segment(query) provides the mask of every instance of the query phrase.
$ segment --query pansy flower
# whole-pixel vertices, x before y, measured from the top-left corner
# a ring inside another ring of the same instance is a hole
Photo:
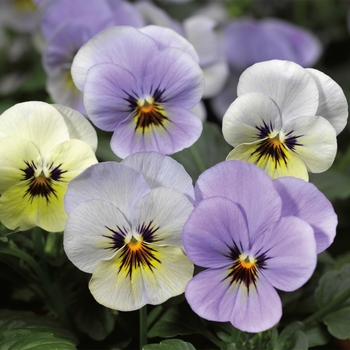
[[[78,176],[70,183],[65,199],[65,206],[68,216],[64,234],[64,248],[69,259],[81,270],[93,274],[89,284],[89,289],[96,300],[104,306],[121,311],[137,310],[146,304],[160,304],[169,298],[183,293],[187,283],[193,275],[193,265],[184,253],[181,238],[182,227],[193,209],[194,192],[191,179],[182,166],[169,157],[155,152],[140,152],[125,158],[122,163],[108,162],[93,165]]]
[[[114,132],[111,141],[111,147],[115,154],[122,158],[139,151],[155,151],[165,154],[171,154],[190,146],[199,138],[202,130],[202,122],[189,110],[199,103],[203,93],[203,73],[197,62],[198,57],[193,47],[182,37],[170,29],[153,26],[148,26],[141,29],[119,26],[104,30],[87,42],[78,52],[73,61],[72,70],[73,81],[83,93],[85,106],[89,119],[100,129]]]
[[[260,332],[270,328],[279,322],[282,314],[281,301],[275,288],[284,291],[293,291],[301,287],[312,275],[316,265],[316,254],[330,244],[335,235],[336,216],[328,200],[311,184],[299,179],[287,177],[276,186],[276,182],[260,169],[252,164],[238,161],[227,161],[218,164],[201,174],[195,186],[196,202],[195,208],[184,226],[183,240],[186,253],[193,263],[206,269],[197,274],[187,285],[185,295],[192,309],[201,317],[214,321],[231,322],[234,327],[249,332]],[[319,200],[323,207],[321,215],[311,205]],[[328,245],[322,243],[321,235],[328,238]],[[300,204],[295,203],[294,189]],[[324,218],[318,224],[318,220],[323,214]]]
[[[25,230],[38,226],[50,232],[63,231],[66,217],[63,200],[69,181],[89,166],[97,162],[94,152],[97,147],[97,139],[96,132],[83,115],[67,107],[59,105],[52,105],[42,102],[24,102],[16,105],[5,111],[0,117],[0,220],[7,228]]]
[[[244,71],[240,78],[237,89],[238,98],[231,104],[223,118],[223,134],[226,141],[235,147],[229,154],[227,159],[236,159],[251,162],[263,169],[273,178],[290,175],[308,180],[308,171],[318,173],[327,170],[333,163],[337,148],[336,135],[340,133],[346,125],[348,114],[348,106],[344,93],[338,84],[325,74],[315,69],[305,69],[295,63],[287,61],[273,60],[255,64]]]

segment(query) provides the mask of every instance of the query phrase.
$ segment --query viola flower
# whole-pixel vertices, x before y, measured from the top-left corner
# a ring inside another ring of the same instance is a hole
[[[190,146],[199,138],[202,130],[202,122],[189,110],[199,103],[203,92],[203,73],[197,63],[198,57],[192,46],[182,37],[170,29],[150,26],[139,29],[120,26],[106,29],[95,36],[80,49],[74,59],[72,67],[72,75],[74,83],[83,93],[85,106],[89,119],[100,129],[114,132],[111,141],[111,147],[115,154],[122,158],[139,151],[155,151],[165,154],[171,154]]]
[[[273,178],[291,175],[308,181],[308,172],[318,173],[327,170],[333,163],[337,149],[336,135],[340,133],[347,123],[348,111],[347,101],[343,92],[338,84],[325,74],[315,69],[305,69],[294,62],[275,60],[255,64],[244,71],[240,78],[237,89],[238,98],[231,104],[223,118],[223,134],[226,141],[235,148],[227,155],[227,160],[234,159],[252,162],[264,170]]]
[[[3,224],[10,229],[28,230],[33,227],[38,226],[48,231],[55,232],[63,230],[66,218],[63,200],[69,181],[89,166],[97,162],[94,152],[97,147],[97,139],[96,132],[83,115],[67,107],[59,105],[52,105],[42,102],[27,102],[17,104],[4,112],[0,117],[0,219]]]
[[[222,322],[231,322],[233,326],[247,332],[259,332],[269,329],[279,322],[282,315],[281,301],[275,288],[284,291],[293,291],[301,287],[312,275],[316,265],[317,237],[313,226],[317,220],[318,214],[311,206],[320,198],[323,204],[328,202],[314,186],[302,180],[289,177],[283,178],[284,191],[279,188],[280,184],[275,187],[276,180],[272,180],[267,174],[252,164],[236,161],[227,161],[218,164],[201,174],[195,186],[196,206],[185,225],[183,231],[183,241],[186,253],[193,263],[206,269],[198,274],[188,283],[185,293],[186,298],[194,312],[205,319]],[[336,216],[329,203],[324,212],[327,217],[321,225],[324,231],[335,231]],[[295,206],[294,187],[296,185],[300,212]]]
[[[192,204],[187,195],[193,199],[193,189],[190,178],[178,163],[166,156],[151,152],[147,153],[141,152],[126,158],[123,163],[106,162],[92,166],[78,176],[70,183],[65,200],[68,217],[64,234],[64,248],[69,259],[82,271],[93,274],[88,286],[95,299],[104,306],[121,311],[137,310],[146,304],[160,304],[169,298],[183,293],[187,283],[193,275],[193,265],[184,253],[181,238],[182,227],[193,209]]]

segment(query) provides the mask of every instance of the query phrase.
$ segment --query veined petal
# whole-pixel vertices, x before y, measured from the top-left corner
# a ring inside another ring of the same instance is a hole
[[[280,146],[277,151],[272,152],[271,155],[263,150],[265,150],[264,143],[269,143],[269,138],[264,140],[258,141],[248,144],[242,144],[233,149],[228,155],[226,159],[229,160],[238,160],[254,164],[266,172],[272,179],[283,176],[294,176],[308,181],[308,175],[307,168],[301,157],[294,153],[285,146]],[[276,148],[272,149],[276,151]]]
[[[204,86],[204,74],[197,62],[194,61],[192,57],[181,50],[173,47],[168,47],[157,54],[153,59],[148,62],[147,67],[142,76],[143,78],[142,86],[145,93],[150,92],[156,88],[163,93],[161,95],[161,100],[173,106],[178,105],[185,109],[189,109],[197,105],[203,96]]]
[[[241,75],[237,89],[238,97],[246,93],[259,92],[269,97],[278,106],[283,122],[285,122],[301,115],[315,115],[318,107],[319,99],[319,93],[315,81],[306,70],[294,62],[277,60],[268,61],[257,63],[245,70]]]
[[[56,146],[44,160],[44,164],[50,169],[59,166],[62,172],[61,181],[67,183],[91,165],[98,163],[96,157],[91,147],[85,142],[80,140],[75,139],[71,139]]]
[[[83,92],[86,77],[88,70],[93,66],[100,63],[113,63],[130,70],[138,78],[144,77],[145,65],[150,61],[157,57],[159,50],[156,42],[147,35],[132,27],[120,26],[115,26],[102,31],[92,38],[84,45],[83,45],[74,58],[71,71],[74,83]],[[135,54],[135,48],[139,52],[143,54]]]
[[[163,26],[151,25],[147,26],[139,29],[141,32],[149,36],[156,41],[156,42],[161,49],[168,47],[172,47],[180,49],[187,53],[191,56],[194,61],[198,62],[199,60],[198,55],[195,49],[191,43],[173,29]]]
[[[164,118],[159,126],[152,123],[143,128],[137,128],[137,122],[136,118],[130,118],[126,121],[121,123],[115,131],[111,140],[111,147],[114,153],[121,158],[125,158],[131,154],[142,151],[154,151],[166,154],[172,154],[190,146],[198,139],[202,131],[202,122],[191,112],[181,107],[164,105]]]
[[[41,163],[41,157],[39,151],[32,142],[24,138],[16,136],[11,136],[0,139],[0,193],[2,193],[9,188],[21,182],[24,178],[24,170],[27,166],[26,162],[31,163],[32,161]]]
[[[318,254],[328,248],[333,241],[336,233],[337,220],[337,216],[330,201],[312,184],[293,177],[283,177],[278,179],[274,180],[274,185],[282,199],[282,216],[288,216],[290,215],[298,217],[304,220],[312,226],[316,241],[316,249]]]
[[[98,263],[94,270],[89,285],[90,290],[95,299],[101,304],[107,307],[121,311],[130,311],[139,309],[146,304],[150,304],[154,305],[162,303],[171,297],[178,295],[184,292],[187,283],[191,278],[193,274],[193,265],[188,259],[179,247],[166,246],[162,247],[156,247],[152,252],[152,258],[149,258],[148,263],[141,263],[134,267],[127,263],[123,262],[122,251],[119,251],[115,257],[109,260],[105,260]]]
[[[141,234],[146,243],[151,243],[155,245],[172,245],[182,247],[182,230],[185,223],[193,209],[191,202],[181,193],[173,189],[160,187],[154,189],[148,194],[141,198],[137,204],[132,225],[133,231]]]
[[[316,244],[312,227],[305,221],[293,216],[282,217],[275,227],[257,236],[252,249],[254,251],[258,251],[266,254],[265,266],[260,272],[265,276],[274,287],[284,291],[292,291],[301,287],[310,278],[314,271],[317,263]]]
[[[212,197],[203,200],[199,203],[190,216],[185,225],[183,231],[183,243],[187,254],[190,260],[198,266],[215,268],[230,265],[232,262],[230,258],[230,247],[234,244],[243,251],[250,250],[250,241],[248,232],[246,219],[239,206],[228,199],[223,197]]]
[[[247,93],[239,97],[230,105],[223,118],[223,123],[222,130],[225,140],[231,145],[235,147],[243,143],[248,143],[263,139],[269,135],[280,131],[281,125],[281,119],[278,108],[270,98],[260,93]]]
[[[67,217],[66,213],[64,209],[63,200],[67,188],[66,184],[60,183],[55,183],[51,186],[53,190],[47,198],[43,195],[37,195],[32,197],[29,193],[26,195],[29,185],[26,181],[13,186],[4,192],[0,198],[0,221],[8,228],[13,230],[19,227],[21,231],[27,230],[32,228],[38,226],[47,231],[52,232],[56,232],[63,231],[65,222]]]
[[[52,106],[57,109],[63,117],[68,128],[68,131],[71,139],[76,139],[81,140],[87,143],[92,149],[95,152],[97,148],[97,135],[95,130],[87,119],[82,114],[75,110],[69,107],[63,105],[55,104]]]
[[[348,113],[348,104],[346,98],[342,89],[335,81],[321,71],[314,69],[310,68],[306,69],[311,75],[316,83],[319,92],[319,105],[317,110],[316,115],[321,116],[327,119],[332,125],[336,131],[337,135],[343,130],[347,123]]]
[[[135,108],[132,103],[142,97],[142,92],[140,84],[131,72],[118,65],[111,63],[103,63],[92,66],[87,73],[84,89],[84,103],[89,119],[99,128],[106,131],[114,131],[122,121],[126,119]]]
[[[248,293],[247,289],[243,284],[231,283],[227,276],[229,272],[227,267],[218,269],[210,269],[199,273],[188,283],[185,293],[186,298],[192,309],[201,317],[210,320],[220,322],[231,322],[233,326],[243,331],[250,332],[260,332],[268,329],[274,326],[279,320],[282,315],[282,307],[280,299],[277,293],[270,283],[263,276],[259,276],[255,288],[250,288]]]
[[[131,221],[134,207],[138,200],[149,192],[150,188],[146,181],[140,173],[122,164],[114,162],[103,162],[92,166],[88,168],[70,182],[67,193],[65,197],[65,208],[68,214],[76,207],[82,203],[94,199],[98,199],[113,204]]]
[[[195,188],[196,204],[203,199],[218,196],[225,197],[240,205],[246,215],[249,231],[252,238],[256,232],[260,232],[269,226],[280,219],[282,206],[281,199],[274,187],[273,183],[270,177],[260,169],[252,164],[236,161],[224,161],[203,172],[199,177],[196,183]],[[259,201],[255,200],[259,197]],[[260,208],[264,208],[263,212]]]
[[[140,153],[135,153],[125,158],[121,163],[141,173],[149,185],[151,189],[159,187],[168,187],[177,190],[186,195],[191,202],[194,202],[194,190],[191,178],[186,171],[183,166],[172,158],[157,152],[138,152]]]
[[[14,135],[23,137],[31,141],[37,146],[40,151],[42,156],[45,157],[52,148],[58,144],[69,139],[69,135],[67,127],[62,116],[53,106],[43,102],[31,101],[17,104],[5,111],[0,117],[0,138]]]
[[[295,119],[284,125],[282,129],[285,135],[292,135],[297,136],[297,142],[295,145],[293,150],[306,165],[309,171],[316,173],[322,172],[328,169],[332,164],[335,158],[337,149],[336,133],[333,127],[325,118],[314,116],[302,116]]]
[[[66,222],[64,233],[64,249],[69,259],[81,270],[85,272],[92,273],[97,264],[102,260],[107,260],[112,258],[120,248],[124,247],[124,238],[131,229],[129,224],[122,213],[112,204],[99,200],[91,200],[81,204],[71,211]]]

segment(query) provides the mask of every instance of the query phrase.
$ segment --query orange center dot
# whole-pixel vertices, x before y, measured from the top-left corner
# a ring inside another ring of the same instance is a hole
[[[253,263],[251,260],[248,255],[244,258],[245,257],[240,256],[240,263],[243,268],[250,269],[255,266],[256,263],[256,259],[253,259]]]
[[[142,247],[142,242],[137,240],[135,237],[132,237],[129,242],[128,244],[128,248],[133,251],[137,251],[141,249]]]

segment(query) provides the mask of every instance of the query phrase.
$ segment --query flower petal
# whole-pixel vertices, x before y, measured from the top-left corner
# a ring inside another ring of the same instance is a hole
[[[164,246],[166,247],[157,247],[154,253],[157,260],[152,260],[152,268],[141,264],[132,270],[130,277],[127,270],[121,266],[122,260],[120,251],[113,259],[105,260],[98,263],[93,272],[89,285],[90,290],[94,297],[100,304],[113,309],[123,311],[130,311],[139,309],[146,304],[156,305],[162,303],[171,297],[178,295],[184,292],[187,283],[193,275],[193,266],[179,247]]]
[[[270,177],[259,168],[251,164],[238,161],[224,161],[203,172],[199,177],[196,183],[195,188],[196,203],[206,198],[217,196],[225,197],[236,203],[242,208],[246,215],[249,231],[252,239],[256,232],[261,232],[272,223],[280,219],[282,206],[281,199],[274,187],[273,183]]]
[[[176,190],[169,188],[154,188],[151,192],[140,199],[135,209],[134,219],[132,223],[133,230],[143,235],[150,235],[150,242],[145,238],[147,242],[156,245],[170,245],[182,247],[182,239],[181,235],[183,227],[193,209],[193,206],[186,196]]]
[[[130,118],[126,121],[119,124],[112,137],[111,142],[111,147],[114,153],[120,158],[124,158],[134,153],[142,151],[154,151],[166,154],[172,154],[190,146],[198,139],[202,131],[202,122],[191,112],[178,106],[169,106],[164,106],[166,119],[163,121],[163,125],[159,125],[151,124],[143,130],[135,130],[136,123],[134,119]]]
[[[336,131],[337,135],[343,130],[347,123],[348,113],[348,104],[346,98],[342,89],[335,81],[328,76],[322,72],[315,69],[308,68],[310,69],[306,69],[311,75],[316,83],[317,87],[319,91],[319,106],[316,114],[325,118],[330,122]]]
[[[68,128],[69,134],[71,139],[76,139],[81,140],[87,143],[92,149],[95,152],[97,148],[97,135],[95,130],[90,123],[82,114],[75,110],[69,107],[63,105],[55,104],[52,106],[57,109],[63,117]]]
[[[282,308],[280,299],[276,291],[266,279],[262,276],[258,280],[256,284],[256,288],[250,288],[248,293],[246,288],[243,284],[231,283],[226,279],[228,272],[227,268],[220,269],[211,269],[201,272],[197,275],[188,283],[185,293],[186,298],[192,309],[201,317],[210,320],[220,322],[225,322],[230,321],[234,327],[247,332],[260,332],[268,329],[277,324],[282,314]]]
[[[316,241],[316,249],[318,254],[328,248],[333,241],[336,233],[336,228],[338,220],[331,203],[313,184],[291,177],[285,177],[274,180],[274,185],[282,199],[282,216],[288,216],[290,215],[298,217],[304,220],[312,226]]]
[[[122,247],[113,247],[113,230],[118,231],[118,227],[126,233],[131,231],[130,225],[121,212],[112,204],[99,200],[91,200],[81,204],[71,211],[66,222],[64,233],[64,248],[67,255],[71,262],[81,270],[85,272],[91,273],[97,264],[102,260],[107,260],[111,258],[115,255],[117,250]]]
[[[243,143],[248,143],[256,141],[265,137],[270,133],[280,131],[281,125],[281,120],[278,108],[270,98],[260,93],[253,93],[255,92],[242,95],[236,99],[230,106],[223,117],[223,123],[222,130],[225,140],[231,145],[235,147]],[[266,130],[263,136],[261,130]]]
[[[319,99],[319,93],[315,81],[307,71],[297,64],[289,61],[273,60],[269,61],[257,63],[245,70],[242,74],[237,88],[238,96],[246,93],[259,92],[267,96],[276,103],[280,111],[283,122],[290,120],[301,115],[315,115],[318,107]]]
[[[219,267],[226,266],[233,261],[229,259],[230,255],[230,248],[234,243],[244,251],[250,249],[250,242],[246,219],[239,206],[228,199],[223,197],[212,197],[203,200],[199,203],[190,216],[185,225],[183,231],[183,243],[187,254],[189,258],[194,264],[204,267]]]
[[[150,191],[149,186],[141,174],[126,166],[115,162],[104,162],[92,166],[76,177],[70,182],[67,193],[65,197],[65,208],[68,214],[76,207],[82,203],[93,199],[97,199],[108,202],[114,205],[127,217],[131,220],[134,207],[138,200]]]
[[[292,216],[282,217],[275,227],[258,236],[253,244],[252,251],[264,253],[268,257],[265,262],[266,266],[258,272],[264,275],[275,288],[285,291],[293,291],[301,287],[310,278],[314,271],[317,263],[316,244],[312,227],[305,221]]]
[[[322,172],[328,169],[332,164],[335,158],[337,150],[336,132],[330,123],[325,118],[314,116],[308,116],[304,117],[298,117],[283,126],[282,130],[286,135],[290,134],[298,137],[293,150],[307,166],[308,170],[314,173]]]
[[[175,189],[186,195],[191,202],[194,202],[194,190],[191,178],[186,171],[183,166],[172,158],[156,152],[138,152],[140,153],[135,153],[125,158],[121,163],[141,173],[146,180],[151,189],[159,187],[166,187]]]
[[[253,163],[268,174],[272,179],[283,176],[294,176],[308,181],[308,174],[306,165],[301,158],[286,147],[283,147],[283,157],[278,156],[277,160],[269,154],[261,154],[259,151],[264,140],[248,144],[242,144],[233,149],[228,155],[226,159],[229,160],[238,160]]]

